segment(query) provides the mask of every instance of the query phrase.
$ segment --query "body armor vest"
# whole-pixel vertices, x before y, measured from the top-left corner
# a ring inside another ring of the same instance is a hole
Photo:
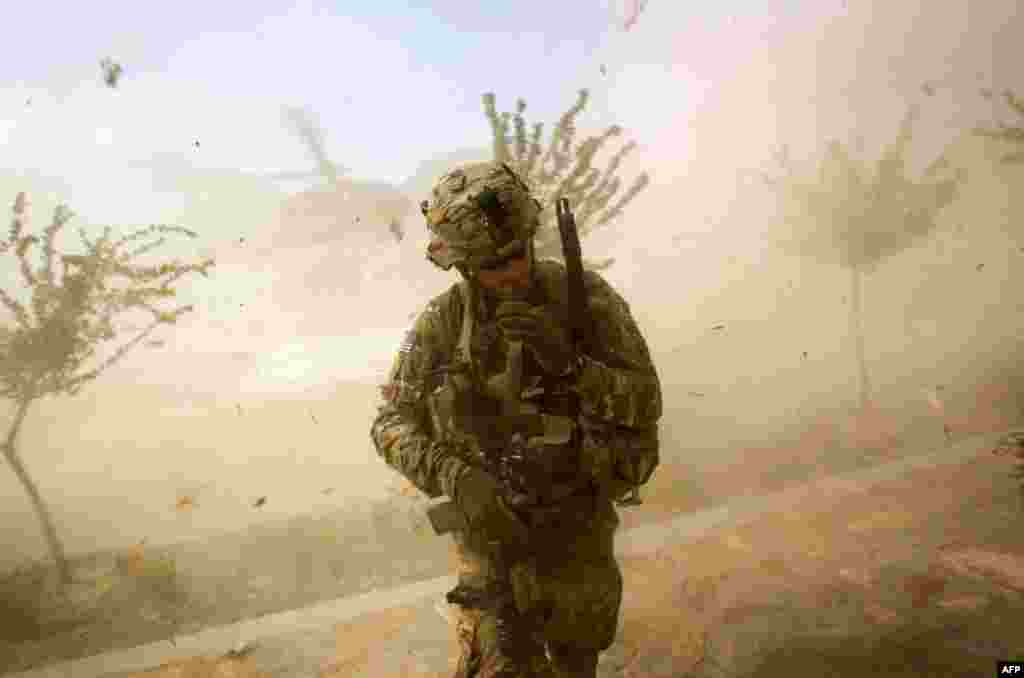
[[[547,377],[519,342],[506,342],[501,337],[492,314],[467,281],[462,280],[458,286],[463,308],[459,340],[453,352],[451,364],[437,371],[442,378],[430,385],[427,404],[435,434],[450,441],[466,462],[482,466],[498,476],[524,507],[552,505],[577,492],[585,484],[579,469],[577,423],[571,418],[573,393],[571,380]],[[559,303],[539,275],[538,284],[531,293],[545,296],[534,303]]]

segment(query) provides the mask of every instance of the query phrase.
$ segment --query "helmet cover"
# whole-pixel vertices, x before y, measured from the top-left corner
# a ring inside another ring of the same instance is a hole
[[[528,243],[536,232],[541,206],[531,195],[527,186],[507,164],[498,162],[482,162],[459,166],[440,177],[433,188],[430,200],[422,202],[420,207],[432,236],[426,257],[441,269],[448,270],[454,265],[473,271],[499,264],[503,260],[525,254]]]

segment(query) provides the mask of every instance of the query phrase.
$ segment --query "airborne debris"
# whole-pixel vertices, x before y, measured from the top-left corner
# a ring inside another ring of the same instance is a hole
[[[705,393],[696,391],[691,391],[690,390],[689,395],[695,397],[704,397]]]
[[[392,218],[389,224],[389,230],[394,236],[397,242],[401,242],[404,236],[401,226],[400,222],[396,218]]]
[[[259,498],[254,502],[253,507],[257,508],[261,507],[266,503],[267,497],[263,496]]]
[[[103,71],[103,78],[106,85],[111,88],[116,88],[119,80],[123,73],[123,67],[109,58],[105,58],[100,61],[100,65]]]
[[[723,324],[719,324],[721,325],[716,325],[711,328],[713,330],[721,330],[725,328],[725,325]]]
[[[141,571],[141,563],[145,556],[145,548],[147,539],[143,538],[128,548],[125,556],[122,560],[122,563],[129,572],[134,574]]]
[[[175,507],[177,510],[182,512],[194,509],[196,504],[194,495],[180,495],[177,500]]]
[[[805,351],[803,352],[802,353],[802,358],[806,359],[808,357],[808,353],[809,352]]]
[[[924,82],[921,88],[924,93],[929,96],[934,95],[935,91],[934,85],[928,82]]]
[[[239,659],[248,656],[256,647],[254,643],[242,641],[238,643],[238,645],[224,654],[224,657],[228,658]]]
[[[635,24],[639,16],[643,11],[647,4],[647,0],[626,0],[628,11],[627,17],[623,24],[623,29],[628,32]]]
[[[606,64],[601,64],[599,69],[602,75],[607,76],[607,69],[605,65]]]
[[[200,143],[199,140],[195,140],[193,146],[194,144],[194,147],[198,148],[200,147]]]
[[[322,492],[322,494],[327,495],[333,493],[334,489],[335,488],[325,488]]]
[[[976,267],[976,271],[982,271],[985,265],[984,263],[978,263]]]
[[[309,413],[312,421],[313,421],[314,424],[318,424],[317,419],[316,419],[314,414],[310,411]]]

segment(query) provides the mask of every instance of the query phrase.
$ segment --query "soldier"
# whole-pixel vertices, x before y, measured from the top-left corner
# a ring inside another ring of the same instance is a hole
[[[560,676],[594,677],[599,654],[614,643],[622,594],[622,577],[613,553],[613,535],[619,523],[614,501],[648,481],[658,461],[657,423],[662,411],[660,383],[646,345],[624,299],[596,272],[586,271],[582,282],[592,330],[581,353],[571,339],[567,268],[555,260],[535,261],[533,243],[542,207],[515,172],[503,162],[465,164],[443,176],[421,207],[432,236],[426,258],[444,270],[457,269],[463,279],[428,304],[402,342],[370,434],[381,457],[429,497],[449,496],[463,524],[454,534],[459,586],[447,598],[458,606],[457,634],[461,650],[457,678]]]

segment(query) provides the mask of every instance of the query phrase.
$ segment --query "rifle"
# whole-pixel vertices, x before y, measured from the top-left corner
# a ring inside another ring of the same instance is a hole
[[[587,298],[584,286],[581,248],[574,216],[570,209],[568,199],[560,198],[556,204],[556,214],[567,272],[569,317],[571,336],[578,357],[586,354],[593,336],[593,321],[587,305]],[[621,506],[635,506],[643,503],[639,493],[639,488],[634,486],[626,497],[617,499],[616,503]],[[578,421],[579,417],[579,400],[576,396],[573,407],[573,418]]]
[[[472,422],[482,428],[498,431],[505,440],[500,460],[491,458],[483,460],[485,466],[501,481],[508,491],[504,499],[509,507],[528,505],[536,501],[538,490],[541,496],[549,495],[549,499],[560,499],[564,489],[560,491],[550,485],[550,471],[545,463],[553,461],[531,449],[531,445],[564,445],[571,442],[572,422],[568,417],[532,414],[491,417],[476,415]],[[435,533],[439,535],[467,528],[464,517],[452,500],[430,506],[425,512]]]
[[[556,215],[567,273],[568,293],[567,299],[569,312],[570,335],[578,357],[586,354],[593,334],[592,320],[588,307],[583,278],[582,255],[577,226],[573,214],[570,209],[568,199],[560,198],[556,203]],[[579,414],[577,401],[575,416]]]

